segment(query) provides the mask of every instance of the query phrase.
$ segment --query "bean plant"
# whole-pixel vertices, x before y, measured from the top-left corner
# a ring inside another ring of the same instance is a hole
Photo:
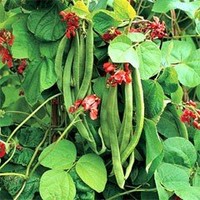
[[[39,0],[0,0],[0,7],[0,194],[0,200],[98,200],[102,199],[111,200],[200,200],[200,51],[200,0]]]

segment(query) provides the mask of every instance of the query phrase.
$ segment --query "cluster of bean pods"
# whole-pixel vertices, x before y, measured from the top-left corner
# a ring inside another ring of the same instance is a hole
[[[98,133],[94,134],[94,130],[87,121],[84,115],[79,116],[79,121],[75,125],[78,131],[83,138],[86,139],[92,150],[99,154],[103,153],[106,149],[111,150],[113,169],[111,173],[115,175],[116,180],[119,186],[123,189],[126,180],[129,176],[135,160],[134,150],[139,141],[142,132],[144,120],[144,107],[143,94],[140,76],[138,69],[133,68],[130,76],[132,76],[132,82],[121,87],[124,91],[124,110],[122,119],[120,119],[118,108],[118,86],[112,87],[113,86],[105,87],[101,103],[100,120],[100,127]],[[78,28],[76,31],[75,37],[69,39],[64,36],[59,45],[55,63],[55,67],[58,78],[57,84],[59,88],[63,93],[65,106],[70,120],[74,119],[73,115],[69,113],[68,109],[76,100],[85,98],[84,97],[88,94],[91,89],[91,84],[94,62],[94,45],[93,26],[92,22],[87,21],[84,35]],[[101,141],[101,148],[98,149],[95,139],[96,139],[94,135],[98,135]],[[63,67],[63,53],[68,53]],[[133,129],[133,119],[134,117],[136,126]]]

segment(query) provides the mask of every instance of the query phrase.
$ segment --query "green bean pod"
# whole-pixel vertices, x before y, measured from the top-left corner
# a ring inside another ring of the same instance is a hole
[[[65,65],[63,75],[63,88],[64,104],[67,111],[70,119],[71,121],[74,119],[73,115],[68,112],[69,107],[73,104],[72,98],[71,85],[71,80],[72,68],[74,56],[75,47],[74,42],[73,40],[71,47],[71,48],[68,54]],[[88,131],[79,117],[77,120],[80,120],[80,122],[77,122],[75,125],[77,128],[81,136],[87,140],[88,141],[92,141],[92,139]]]
[[[133,130],[132,126],[133,110],[133,92],[132,83],[130,83],[125,85],[125,106],[124,113],[123,117],[122,124],[119,135],[120,148],[120,152],[123,152],[127,146],[130,140],[131,134]]]
[[[112,159],[113,167],[113,171],[115,175],[117,183],[120,188],[124,188],[125,180],[123,169],[121,162],[121,160],[119,146],[117,134],[117,130],[115,124],[115,116],[113,110],[115,106],[115,101],[117,97],[117,87],[110,87],[108,97],[109,95],[109,102],[107,105],[107,110],[109,118],[108,128],[109,132],[110,143],[111,147]]]
[[[74,46],[75,44],[75,52],[73,64],[73,81],[75,89],[75,97],[78,93],[79,89],[79,67],[80,63],[79,65],[80,59],[79,61],[80,55],[83,52],[80,52],[79,37],[79,33],[80,32],[76,31]]]
[[[108,116],[107,109],[108,97],[108,93],[109,91],[106,87],[103,93],[101,104],[100,119],[100,121],[101,127],[100,127],[104,141],[105,144],[108,149],[110,149],[110,140],[109,136],[108,123]]]
[[[88,22],[88,26],[86,38],[86,46],[85,53],[86,51],[85,60],[85,68],[83,80],[78,93],[77,98],[78,99],[83,99],[87,93],[88,90],[91,82],[93,70],[94,54],[93,56],[94,44],[93,27],[92,22]]]
[[[81,32],[79,35],[79,47],[80,51],[79,58],[79,84],[82,83],[84,75],[85,67],[85,62],[86,50],[85,52],[86,47],[85,38],[83,34]],[[80,88],[80,85],[79,86]]]
[[[136,105],[136,125],[134,133],[129,143],[126,148],[122,153],[121,155],[121,159],[122,163],[124,163],[134,150],[138,143],[142,133],[144,122],[144,102],[143,91],[140,76],[139,70],[135,68],[133,70],[133,85],[134,97]]]
[[[63,66],[62,64],[63,60],[63,55],[66,48],[68,49],[70,45],[70,40],[64,35],[60,42],[58,47],[57,52],[55,59],[55,71],[58,78],[57,83],[59,90],[62,91],[62,86]]]

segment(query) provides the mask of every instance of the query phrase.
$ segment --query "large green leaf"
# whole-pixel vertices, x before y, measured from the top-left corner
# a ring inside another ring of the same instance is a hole
[[[194,165],[197,159],[197,154],[195,148],[192,144],[192,143],[185,139],[186,138],[178,137],[171,137],[164,141],[164,162],[170,163],[172,164],[184,166],[190,168],[192,168]]]
[[[194,87],[200,84],[200,71],[198,65],[200,61],[199,54],[200,50],[196,50],[196,48],[193,41],[189,40],[184,41],[180,41],[176,40],[176,41],[165,42],[163,45],[162,51],[163,55],[163,60],[165,59],[164,63],[165,61],[168,65],[173,65],[173,66],[176,71],[178,75],[178,79],[180,82],[182,84],[189,87]]]
[[[156,125],[153,121],[146,119],[144,125],[144,130],[146,141],[146,168],[147,172],[148,170],[157,157],[162,153],[163,149],[163,145],[159,137],[157,132]]]
[[[178,78],[181,83],[185,86],[192,87],[194,87],[200,84],[200,75],[192,68],[187,65],[183,64],[180,64],[176,65],[175,69],[178,75]]]
[[[67,140],[62,140],[57,143],[56,142],[52,144],[51,144],[43,150],[39,157],[39,160],[40,164],[46,167],[53,169],[67,169],[71,168],[76,158],[76,149],[75,145],[71,142]]]
[[[40,58],[42,59],[38,59],[34,60],[31,62],[26,70],[26,75],[24,81],[22,85],[24,89],[25,93],[25,96],[27,100],[31,105],[35,104],[40,97],[41,94],[44,90],[49,88],[54,85],[55,82],[56,84],[56,79],[57,79],[54,67],[54,64],[52,60],[47,58]]]
[[[98,33],[102,35],[103,34],[108,31],[111,27],[117,27],[121,22],[117,16],[113,12],[104,10],[99,10],[101,11],[96,12],[93,17],[94,28]]]
[[[110,44],[108,48],[108,53],[112,61],[116,63],[130,63],[133,67],[138,68],[139,66],[139,59],[137,53],[133,48],[132,46],[132,42],[130,38],[125,35],[120,35],[110,42]]]
[[[40,185],[39,189],[42,199],[47,200],[74,200],[74,198],[76,194],[76,190],[75,185],[71,177],[68,173],[64,171],[54,170],[47,170],[42,176],[40,181]]]
[[[28,18],[27,25],[28,25],[28,29],[38,38],[41,40],[50,41],[55,41],[59,39],[64,35],[66,24],[61,21],[61,16],[60,18],[59,13],[60,9],[59,6],[55,4],[55,5],[50,8],[46,9],[35,10],[31,12]]]
[[[144,101],[145,105],[149,105],[145,107],[145,116],[150,119],[156,118],[160,116],[164,109],[164,93],[160,84],[155,81],[151,80],[146,80],[142,81],[142,82],[144,94]]]
[[[141,76],[142,79],[148,79],[152,76],[159,72],[162,69],[160,68],[161,62],[161,52],[156,44],[150,41],[147,41],[142,43],[137,47],[137,51],[139,58],[140,65],[139,69]]]
[[[134,9],[127,0],[114,0],[113,6],[114,10],[114,12],[115,12],[117,16],[119,16],[122,20],[129,19],[133,20],[136,16],[136,11]]]
[[[98,192],[102,192],[105,188],[105,187],[107,180],[107,174],[105,166],[103,161],[100,156],[90,153],[92,154],[86,154],[81,157],[78,161],[76,165],[76,171],[82,180],[93,189]]]
[[[158,174],[160,181],[160,182],[167,190],[172,191],[173,191],[180,188],[185,186],[189,186],[189,172],[186,172],[185,169],[183,169],[173,164],[166,163],[162,163],[158,168],[156,172]]]
[[[25,15],[22,17],[14,23],[13,24],[13,35],[15,36],[14,43],[11,49],[12,50],[12,54],[14,58],[18,58],[19,59],[23,58],[27,58],[31,60],[37,57],[38,57],[39,47],[38,42],[28,30],[26,24],[28,15]]]
[[[4,7],[1,1],[0,6],[0,14],[1,12],[0,19],[0,23],[4,22],[5,18],[5,12]]]
[[[200,2],[199,1],[191,2],[183,2],[180,0],[169,0],[171,1],[165,0],[158,0],[154,3],[153,10],[154,12],[163,13],[165,13],[172,9],[179,9],[184,11],[192,18],[194,18],[195,12],[200,6]]]

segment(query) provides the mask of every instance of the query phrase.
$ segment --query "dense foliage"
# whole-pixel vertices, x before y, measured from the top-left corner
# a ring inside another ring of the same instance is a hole
[[[35,199],[54,200],[130,199],[189,200],[199,200],[200,196],[200,45],[200,0],[64,0],[2,0],[0,4],[0,188],[0,199],[29,200]]]

